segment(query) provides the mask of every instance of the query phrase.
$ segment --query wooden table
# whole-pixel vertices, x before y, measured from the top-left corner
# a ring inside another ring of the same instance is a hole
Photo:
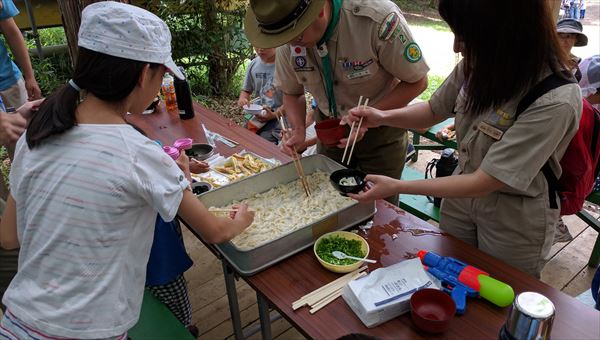
[[[413,338],[436,337],[463,338],[497,338],[499,330],[505,320],[508,309],[497,307],[487,301],[479,299],[469,299],[465,315],[455,317],[449,330],[442,335],[434,336],[425,334],[415,329],[408,313],[372,329],[366,328],[345,303],[342,299],[338,299],[312,316],[305,307],[295,312],[291,308],[292,302],[338,277],[338,275],[324,269],[313,256],[312,249],[307,249],[253,276],[244,278],[257,292],[263,337],[269,338],[270,334],[267,303],[276,309],[301,332],[310,338],[335,338],[353,332],[364,333],[383,338]],[[441,234],[435,227],[383,201],[379,200],[373,226],[366,234],[361,232],[371,247],[370,257],[379,260],[377,264],[369,265],[371,270],[413,257],[421,249],[433,251],[445,256],[451,256],[486,271],[499,280],[510,284],[516,292],[535,291],[544,294],[555,304],[556,314],[552,336],[556,339],[600,339],[600,313],[569,296],[451,236]],[[181,137],[190,137],[197,141],[203,141],[204,135],[200,124],[204,123],[207,128],[240,142],[240,146],[232,149],[217,142],[217,152],[227,155],[245,148],[262,156],[277,158],[285,162],[290,160],[278,150],[276,146],[199,105],[195,105],[196,118],[185,121],[179,120],[178,116],[172,113],[159,112],[151,115],[132,115],[127,119],[147,132],[149,137],[168,144]],[[232,311],[232,322],[236,322]]]
[[[468,299],[466,315],[455,317],[448,331],[438,336],[427,335],[416,329],[411,320],[409,313],[371,329],[366,328],[342,299],[338,299],[312,316],[306,306],[294,312],[291,308],[293,301],[335,279],[339,276],[324,269],[315,259],[312,249],[308,249],[266,270],[245,279],[257,291],[291,323],[307,337],[319,339],[332,339],[351,333],[362,333],[382,338],[408,338],[437,337],[470,339],[497,338],[499,330],[505,321],[509,308],[500,308],[482,299]],[[440,233],[438,229],[384,201],[378,201],[374,225],[367,233],[358,233],[367,239],[371,250],[369,257],[377,260],[378,264],[369,264],[369,270],[391,265],[405,259],[414,257],[420,249],[434,251],[441,255],[454,257],[488,272],[497,279],[511,285],[517,294],[526,291],[535,291],[547,296],[555,305],[556,313],[552,335],[553,339],[600,339],[600,312],[516,269],[451,236]]]

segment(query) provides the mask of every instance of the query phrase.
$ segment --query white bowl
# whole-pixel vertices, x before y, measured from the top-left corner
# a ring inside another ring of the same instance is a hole
[[[248,105],[244,105],[243,108],[245,112],[254,115],[260,115],[263,109],[264,108],[260,105],[256,104],[246,104]]]

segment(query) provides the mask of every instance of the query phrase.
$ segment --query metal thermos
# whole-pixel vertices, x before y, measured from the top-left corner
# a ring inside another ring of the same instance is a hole
[[[553,304],[547,297],[535,292],[523,292],[516,297],[509,311],[507,320],[500,331],[499,339],[504,340],[535,340],[550,339],[551,331],[555,313],[555,309]]]
[[[187,76],[183,68],[184,67],[178,67],[184,75],[185,79],[181,79],[175,78],[174,83],[175,90],[180,119],[189,119],[193,118],[195,114],[194,112],[193,105],[192,96]]]

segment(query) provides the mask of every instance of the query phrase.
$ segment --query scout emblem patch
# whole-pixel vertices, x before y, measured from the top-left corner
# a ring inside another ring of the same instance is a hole
[[[414,42],[412,42],[406,46],[404,53],[405,59],[412,63],[415,63],[421,60],[422,56],[422,53],[419,46]]]
[[[386,41],[390,39],[394,34],[396,30],[400,24],[400,17],[397,13],[393,12],[393,13],[388,14],[388,16],[384,19],[379,28],[378,36],[380,40]]]
[[[306,58],[302,56],[299,56],[295,57],[295,63],[298,68],[304,68],[306,65]]]

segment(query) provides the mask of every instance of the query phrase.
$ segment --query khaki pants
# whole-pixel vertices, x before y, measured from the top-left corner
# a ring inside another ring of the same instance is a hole
[[[27,102],[28,98],[27,90],[26,89],[24,80],[21,78],[16,84],[3,91],[0,91],[0,94],[5,105],[5,107],[13,107],[16,109],[18,108]]]
[[[550,209],[547,193],[535,198],[496,192],[481,198],[476,199],[464,198],[443,199],[441,207],[440,228],[448,233],[517,268],[539,278],[552,244],[556,224],[558,220],[560,209]]]
[[[408,141],[406,130],[402,129],[387,127],[380,127],[369,129],[362,140],[356,142],[350,165],[342,164],[350,168],[358,169],[368,174],[384,175],[396,179],[400,179],[405,164]],[[329,148],[325,147],[319,142],[317,146],[318,153],[322,154],[338,162],[341,162],[344,150],[336,147]],[[385,200],[397,206],[399,201],[399,195],[393,195]],[[320,111],[315,111],[315,118],[317,122],[327,119]]]

